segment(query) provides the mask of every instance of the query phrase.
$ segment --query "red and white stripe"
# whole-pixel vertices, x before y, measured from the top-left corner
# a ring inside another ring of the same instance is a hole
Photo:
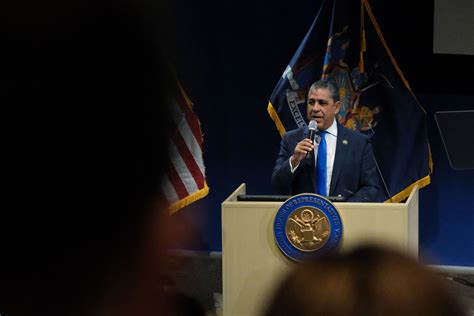
[[[162,191],[169,205],[170,212],[174,212],[195,201],[207,195],[208,189],[205,179],[205,168],[202,156],[202,148],[203,140],[199,120],[192,110],[192,105],[182,89],[179,89],[176,97],[172,104],[173,130],[168,156],[169,158],[167,170],[162,182]]]

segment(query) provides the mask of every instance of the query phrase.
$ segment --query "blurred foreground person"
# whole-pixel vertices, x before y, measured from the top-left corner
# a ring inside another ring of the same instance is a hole
[[[166,214],[156,195],[164,168],[168,139],[169,82],[173,80],[167,73],[153,29],[142,15],[144,10],[129,1],[120,0],[68,1],[19,1],[3,2],[2,36],[1,87],[3,129],[2,156],[2,179],[5,187],[1,222],[0,314],[9,316],[24,315],[159,315],[163,307],[160,278],[166,271],[162,251],[166,243],[165,222]]]
[[[408,316],[423,315],[438,316],[445,315],[456,316],[466,315],[459,303],[455,298],[445,287],[442,280],[435,274],[412,259],[394,251],[371,246],[365,246],[346,254],[331,254],[323,256],[297,266],[286,278],[277,290],[266,311],[266,316],[290,315],[301,316],[305,315],[344,316],[353,315],[380,316],[403,315]]]

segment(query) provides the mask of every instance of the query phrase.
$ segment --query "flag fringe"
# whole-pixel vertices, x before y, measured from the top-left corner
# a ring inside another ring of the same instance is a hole
[[[187,105],[192,111],[193,109],[193,104],[189,97],[188,96],[180,83],[181,82],[176,81],[176,82],[183,97],[184,98]]]
[[[205,180],[204,185],[204,187],[200,190],[190,195],[185,198],[170,205],[168,208],[169,213],[172,214],[198,200],[208,195],[209,191],[209,186],[208,188],[207,183]]]
[[[275,123],[276,126],[280,134],[280,136],[283,136],[286,131],[278,115],[271,102],[270,100],[268,104],[267,110],[270,116]]]
[[[411,88],[408,82],[404,76],[402,72],[392,54],[385,40],[381,30],[377,22],[373,13],[370,5],[367,0],[363,0],[364,4],[365,7],[369,16],[382,44],[386,51],[396,71],[399,75],[407,88],[411,92]]]
[[[429,159],[428,165],[429,163],[429,174],[432,174],[433,172],[433,163],[431,151],[431,147],[429,143],[428,145]]]
[[[382,44],[386,51],[396,71],[405,85],[408,90],[413,97],[417,104],[426,115],[426,111],[420,103],[414,94],[407,80],[404,76],[396,61],[391,52],[384,38],[381,30],[372,11],[371,7],[367,0],[362,0],[369,16]],[[400,192],[391,198],[397,202],[401,201],[408,197],[414,185],[419,184],[420,189],[427,185],[431,182],[430,178],[433,168],[433,163],[430,146],[428,142],[428,166],[429,170],[428,175],[421,179],[420,179]]]
[[[423,178],[416,181],[410,185],[400,192],[396,194],[390,199],[385,201],[384,203],[390,203],[390,202],[394,203],[398,203],[404,200],[408,197],[415,186],[418,185],[420,189],[430,184],[431,180],[429,175]]]
[[[393,65],[396,71],[400,77],[402,81],[408,90],[415,100],[418,105],[423,111],[426,115],[426,112],[422,105],[419,102],[417,98],[411,89],[408,80],[404,77],[403,73],[399,67],[388,46],[384,38],[381,30],[369,4],[367,0],[362,0],[369,16],[375,29],[377,34]]]

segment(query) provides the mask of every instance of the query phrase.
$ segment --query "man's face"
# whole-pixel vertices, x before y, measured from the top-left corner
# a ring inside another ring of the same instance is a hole
[[[341,105],[340,101],[335,102],[331,96],[330,90],[326,88],[318,88],[310,92],[308,97],[307,112],[307,116],[308,120],[314,120],[317,122],[317,126],[319,130],[325,130],[331,126],[337,113],[338,113]]]

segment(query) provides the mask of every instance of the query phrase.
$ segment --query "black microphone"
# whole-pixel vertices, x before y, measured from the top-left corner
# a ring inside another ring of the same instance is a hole
[[[350,190],[346,189],[343,190],[343,191],[350,194],[348,197],[344,196],[344,197],[346,200],[353,196],[358,197],[359,197],[365,201],[368,202],[373,202],[367,198],[364,194],[358,192],[354,192]]]
[[[381,179],[384,186],[385,192],[387,195],[391,203],[392,201],[393,203],[392,198],[387,185],[382,174],[375,156],[375,152],[371,143],[371,142],[370,138],[367,138],[367,142],[372,149],[373,155],[373,159],[376,166],[377,171]],[[373,135],[375,135],[375,133],[371,128],[370,130],[372,131]]]
[[[308,137],[313,143],[313,144],[315,143],[315,139],[317,135],[318,134],[316,134],[318,130],[316,121],[312,120],[309,122],[308,129]],[[309,152],[306,154],[306,158],[310,158],[311,156],[311,152]]]

